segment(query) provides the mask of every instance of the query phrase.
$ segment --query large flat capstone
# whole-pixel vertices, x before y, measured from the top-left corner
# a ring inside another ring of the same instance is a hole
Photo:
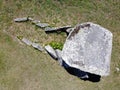
[[[99,25],[89,22],[81,24],[80,24],[76,26],[75,27],[70,33],[66,40],[66,41],[63,48],[61,56],[64,61],[70,66],[76,68],[77,68],[83,71],[88,72],[99,75],[104,76],[105,76],[109,75],[110,71],[110,61],[111,57],[112,43],[112,33],[106,29],[102,27]]]

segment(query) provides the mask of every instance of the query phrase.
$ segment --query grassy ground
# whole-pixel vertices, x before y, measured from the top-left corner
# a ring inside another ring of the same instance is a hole
[[[120,72],[116,72],[116,67],[120,67],[120,55],[119,57],[120,51],[120,15],[120,1],[118,0],[0,0],[0,90],[94,90],[119,90],[120,86]],[[42,45],[52,41],[59,41],[64,42],[66,37],[65,33],[60,34],[54,33],[56,34],[47,34],[42,31],[42,29],[37,28],[29,22],[25,23],[15,23],[12,19],[19,17],[26,17],[24,16],[29,16],[42,22],[46,22],[53,26],[73,25],[74,26],[75,24],[84,22],[89,21],[100,24],[104,27],[109,29],[113,34],[114,35],[113,40],[113,48],[111,62],[111,72],[110,76],[106,77],[102,77],[100,82],[94,83],[93,82],[80,80],[80,79],[67,73],[63,68],[59,66],[57,62],[53,60],[50,56],[42,52],[37,51],[30,47],[20,43],[16,38],[18,36],[23,36],[33,41],[37,41]]]

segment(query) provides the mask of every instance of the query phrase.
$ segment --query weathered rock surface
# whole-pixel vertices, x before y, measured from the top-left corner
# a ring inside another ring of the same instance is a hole
[[[35,24],[40,23],[40,21],[38,20],[32,20],[32,23]]]
[[[28,45],[31,46],[32,44],[33,43],[29,40],[25,38],[23,38],[22,41],[23,42]]]
[[[36,49],[40,51],[41,51],[45,50],[41,47],[43,46],[41,46],[37,43],[32,43],[32,46]]]
[[[55,59],[57,59],[57,55],[55,50],[49,45],[45,46],[45,49],[49,54],[50,55]]]
[[[110,69],[111,49],[112,51],[112,33],[106,29],[102,27],[99,25],[89,22],[88,22],[76,26],[73,31],[72,30],[67,38],[63,48],[61,56],[62,58],[69,66],[80,69],[80,70],[91,73],[103,76],[109,75]]]
[[[63,65],[63,61],[61,55],[61,53],[62,51],[58,49],[54,50],[56,51],[57,59],[60,65],[62,66]]]
[[[24,22],[28,21],[28,18],[26,17],[22,17],[24,18],[17,18],[13,20],[16,22]]]
[[[71,27],[69,24],[68,26],[58,27],[51,27],[53,28],[49,27],[46,27],[45,30],[46,32],[55,31],[64,31],[68,29],[68,28],[72,28]]]
[[[33,21],[34,19],[30,17],[28,17],[29,22],[30,21]]]
[[[49,24],[45,23],[36,23],[36,26],[43,28],[49,26]]]

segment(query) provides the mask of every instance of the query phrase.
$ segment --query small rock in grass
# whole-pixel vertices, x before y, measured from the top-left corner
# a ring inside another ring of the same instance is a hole
[[[50,45],[46,45],[48,46],[45,46],[45,50],[47,51],[49,55],[53,57],[55,59],[57,59],[57,56],[55,51]]]
[[[36,49],[40,51],[41,51],[45,50],[41,47],[43,46],[41,46],[37,43],[32,43],[32,46]]]
[[[120,70],[120,68],[116,67],[116,71],[119,72]]]
[[[40,21],[38,20],[33,20],[32,23],[35,24],[40,23]]]
[[[45,31],[55,31],[57,29],[52,27],[51,27],[47,27],[46,26]]]
[[[49,24],[45,23],[36,23],[36,26],[43,28],[49,26]]]
[[[28,17],[29,22],[30,21],[33,21],[34,19],[30,17]]]
[[[28,21],[28,18],[26,17],[22,17],[24,18],[17,18],[13,20],[16,22],[24,22]]]
[[[25,38],[23,38],[22,41],[23,42],[28,45],[31,46],[32,44],[33,43],[29,40]]]
[[[53,28],[49,27],[46,27],[45,30],[46,32],[55,31],[67,31],[65,30],[72,27],[69,25],[68,26],[58,27],[51,27]]]
[[[61,55],[61,50],[57,49],[54,51],[56,51],[57,59],[61,67],[63,65],[63,61]]]

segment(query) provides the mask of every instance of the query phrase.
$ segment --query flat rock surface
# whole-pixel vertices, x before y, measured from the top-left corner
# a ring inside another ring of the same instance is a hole
[[[40,23],[40,21],[38,20],[32,20],[32,23],[35,24]]]
[[[28,18],[26,17],[22,17],[24,18],[17,18],[13,20],[16,22],[23,22],[28,21]]]
[[[36,49],[40,51],[43,51],[44,50],[41,45],[40,45],[37,43],[32,43],[32,46]]]
[[[49,26],[49,24],[45,23],[37,23],[36,26],[43,28]]]
[[[32,45],[32,42],[29,40],[25,38],[23,38],[22,41],[23,42],[28,45],[30,45],[28,46]]]
[[[57,59],[60,65],[62,66],[63,62],[61,55],[61,53],[62,51],[58,49],[54,50],[56,51]]]
[[[80,24],[75,27],[70,33],[68,37],[67,38],[62,51],[62,58],[66,63],[72,67],[77,68],[83,71],[89,72],[95,74],[103,76],[109,75],[110,69],[111,49],[112,51],[112,33],[106,29],[102,27],[99,25],[89,22],[81,24]]]
[[[71,25],[66,25],[68,26],[56,27],[46,27],[45,30],[46,32],[50,31],[48,32],[53,31],[55,31],[62,30],[60,31],[64,30],[68,30],[66,29],[71,28]]]
[[[58,56],[57,55],[55,50],[49,45],[48,45],[44,47],[46,48],[45,49],[48,53],[50,55],[55,59],[57,59]]]

